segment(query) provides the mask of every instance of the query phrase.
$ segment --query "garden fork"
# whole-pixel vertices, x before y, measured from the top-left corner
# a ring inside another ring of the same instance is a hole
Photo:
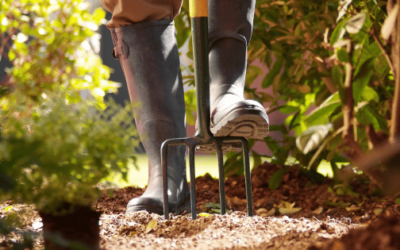
[[[223,157],[222,144],[231,142],[241,143],[244,158],[245,180],[248,216],[253,216],[252,199],[251,176],[249,164],[249,149],[247,140],[243,137],[214,137],[210,130],[210,98],[209,77],[208,46],[208,4],[207,0],[190,0],[190,8],[191,26],[193,45],[193,52],[195,71],[195,80],[197,100],[197,115],[198,129],[196,133],[193,137],[169,139],[163,142],[161,149],[161,153],[163,177],[163,207],[165,219],[169,219],[167,169],[167,151],[169,146],[186,145],[189,149],[190,179],[190,191],[192,219],[197,219],[196,206],[195,169],[195,151],[198,146],[211,146],[216,149],[218,158],[219,178],[219,193],[220,197],[221,215],[226,213],[225,185],[224,180]]]

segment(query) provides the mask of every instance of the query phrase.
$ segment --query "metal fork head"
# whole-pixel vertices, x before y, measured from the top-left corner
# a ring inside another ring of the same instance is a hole
[[[226,212],[225,186],[224,179],[223,159],[222,144],[229,142],[240,142],[242,146],[245,174],[245,181],[247,205],[247,210],[248,216],[253,216],[252,195],[251,180],[251,176],[249,162],[249,152],[248,143],[246,139],[242,137],[211,137],[204,141],[195,136],[193,137],[170,139],[165,141],[162,145],[161,150],[161,154],[163,173],[163,206],[165,219],[169,219],[168,193],[167,156],[168,147],[173,146],[186,145],[189,150],[190,180],[191,206],[192,219],[197,219],[196,206],[195,172],[195,153],[196,147],[204,145],[212,145],[216,150],[218,158],[219,178],[219,191],[221,207],[221,214],[225,214]]]

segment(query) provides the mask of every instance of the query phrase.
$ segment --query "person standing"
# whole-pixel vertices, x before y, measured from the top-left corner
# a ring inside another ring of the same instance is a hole
[[[166,139],[186,137],[185,108],[183,87],[173,19],[178,15],[182,4],[182,0],[102,0],[103,7],[113,15],[107,26],[111,32],[114,45],[113,54],[120,61],[127,83],[131,101],[140,105],[134,108],[135,120],[139,134],[149,159],[149,179],[147,188],[142,196],[131,200],[127,206],[127,213],[145,210],[151,213],[163,214],[163,201],[162,172],[160,151],[161,145]],[[252,34],[255,5],[255,0],[208,0],[208,22],[210,81],[210,129],[214,136],[239,136],[262,140],[268,133],[268,117],[262,105],[254,100],[244,100],[244,90],[247,62],[247,48]],[[186,178],[185,145],[168,149],[168,189],[169,211],[176,214],[190,212],[190,195]]]

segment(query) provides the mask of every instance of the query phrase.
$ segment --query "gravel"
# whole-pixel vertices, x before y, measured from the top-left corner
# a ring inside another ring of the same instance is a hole
[[[301,218],[293,219],[286,216],[280,217],[262,217],[258,216],[248,217],[242,212],[233,212],[228,215],[201,214],[197,220],[193,220],[188,216],[174,216],[166,222],[162,216],[140,212],[130,215],[121,214],[115,215],[101,215],[101,226],[102,248],[107,249],[205,249],[305,249],[313,245],[318,246],[331,239],[339,238],[353,228],[365,227],[363,225],[353,224],[347,219],[337,220],[328,218],[324,220]]]

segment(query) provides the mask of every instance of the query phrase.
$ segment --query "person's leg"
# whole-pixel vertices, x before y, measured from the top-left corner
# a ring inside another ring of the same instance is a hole
[[[247,63],[247,48],[252,34],[255,5],[256,0],[208,0],[209,18],[209,46],[210,82],[211,128],[211,132],[216,136],[242,136],[247,138],[262,139],[268,134],[268,118],[264,108],[256,101],[244,99],[244,92]]]
[[[165,7],[166,1],[152,1],[136,0],[116,1],[102,0],[109,10],[118,10],[118,16],[132,9],[132,16],[119,23],[117,28],[110,28],[114,46],[113,55],[120,60],[127,83],[131,101],[139,106],[134,108],[135,120],[140,137],[149,158],[149,181],[146,190],[142,196],[131,200],[127,207],[127,213],[144,210],[155,213],[163,214],[162,172],[160,150],[162,142],[167,139],[186,137],[185,114],[185,107],[181,74],[180,69],[178,49],[176,43],[174,24],[172,20],[155,20],[148,17],[174,17],[174,13],[180,9],[173,11],[172,4],[169,13]],[[186,176],[185,153],[186,149],[184,146],[168,148],[168,177],[169,211],[178,214],[185,211],[190,212],[190,196]],[[118,6],[111,7],[105,3],[115,2]],[[148,12],[144,13],[139,10],[142,6]],[[112,20],[122,20],[114,17],[114,11]],[[135,16],[138,11],[141,16]],[[122,12],[118,8],[125,8]],[[116,25],[117,21],[109,25]]]

